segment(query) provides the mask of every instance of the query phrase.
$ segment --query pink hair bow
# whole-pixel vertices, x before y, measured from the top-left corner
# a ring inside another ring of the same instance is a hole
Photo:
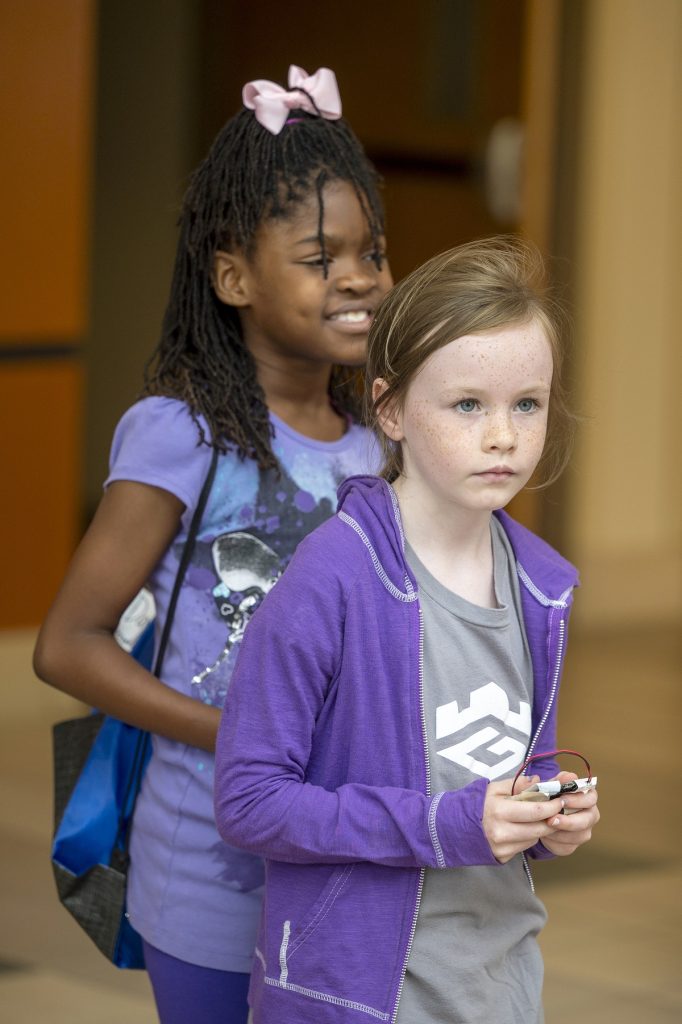
[[[278,135],[284,126],[291,111],[299,108],[332,121],[341,117],[341,101],[335,74],[329,68],[320,68],[313,75],[309,75],[300,67],[291,64],[288,77],[289,91],[269,80],[255,80],[246,84],[243,89],[242,97],[245,107],[254,110],[257,121],[273,134]]]

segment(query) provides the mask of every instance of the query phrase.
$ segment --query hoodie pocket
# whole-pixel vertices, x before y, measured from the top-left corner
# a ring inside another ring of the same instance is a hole
[[[355,866],[354,862],[334,869],[319,895],[303,919],[298,923],[291,922],[290,930],[284,951],[285,960],[289,960],[300,946],[306,942],[328,915],[336,901],[347,885]]]

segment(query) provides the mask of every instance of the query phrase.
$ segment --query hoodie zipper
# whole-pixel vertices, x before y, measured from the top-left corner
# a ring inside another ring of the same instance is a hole
[[[565,620],[563,613],[559,622],[558,633],[557,653],[549,696],[544,713],[528,749],[526,758],[531,757],[543,728],[551,711],[556,695],[564,651],[566,629]],[[522,858],[524,868],[532,893],[535,894],[535,885],[525,851]]]
[[[567,607],[567,599],[574,587],[570,587],[556,600],[550,599],[539,590],[517,560],[517,572],[525,586],[540,604],[550,608],[550,617],[556,609],[561,609],[562,616],[560,620],[557,652],[549,697],[542,717],[529,748],[527,756],[531,755],[549,715],[556,696],[565,642],[565,621],[563,614]],[[342,511],[336,514],[356,531],[367,547],[378,575],[384,585],[395,597],[404,602],[419,600],[407,573],[405,579],[406,592],[402,593],[390,582],[368,538],[357,522]],[[431,796],[431,774],[428,756],[428,745],[423,693],[423,618],[421,608],[418,603],[419,619],[419,700],[426,774],[426,795]],[[391,1018],[391,1024],[395,1024],[405,979],[407,966],[412,948],[423,891],[425,871],[421,868],[410,934],[402,967],[401,977]],[[394,490],[390,488],[394,517],[398,527],[404,554],[404,536],[398,502]],[[525,854],[522,854],[523,864],[532,892],[536,892]],[[551,631],[551,618],[549,626]]]
[[[558,632],[559,632],[556,657],[550,692],[543,716],[539,724],[525,758],[529,758],[534,752],[535,747],[549,715],[555,699],[557,690],[564,650],[565,642],[565,635],[566,629],[563,615],[559,622]]]
[[[422,606],[418,604],[419,622],[419,701],[426,779],[426,796],[431,797],[431,771],[428,754],[427,726],[424,705],[423,682],[423,643],[424,635]],[[400,1000],[404,986],[406,971],[414,940],[423,890],[425,874],[425,868],[421,868],[410,933],[402,966],[401,976],[391,1019],[391,1024],[395,1024]]]

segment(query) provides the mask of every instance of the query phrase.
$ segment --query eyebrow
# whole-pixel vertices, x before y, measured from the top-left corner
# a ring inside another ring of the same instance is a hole
[[[468,395],[476,396],[485,392],[487,388],[476,387],[466,384],[459,384],[455,383],[451,384],[449,382],[443,386],[445,395],[459,396]],[[518,389],[518,393],[538,391],[547,391],[551,390],[551,382],[547,382],[535,381],[535,382],[524,384]]]
[[[297,240],[294,244],[300,246],[320,243],[320,237],[317,233],[305,238]],[[328,234],[325,232],[322,237],[323,242],[325,246],[334,246],[340,242],[340,236],[332,234]],[[374,244],[374,240],[369,233],[362,243]],[[379,244],[382,240],[384,235],[378,235],[376,239]]]

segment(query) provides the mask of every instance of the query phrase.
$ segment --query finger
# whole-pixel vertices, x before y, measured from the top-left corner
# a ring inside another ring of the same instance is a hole
[[[517,801],[513,799],[504,800],[498,812],[501,817],[510,822],[526,823],[526,824],[545,820],[561,811],[565,805],[563,797],[558,799],[535,802]]]
[[[533,785],[535,785],[540,782],[540,776],[536,775],[530,776],[520,776],[516,781],[514,788],[514,793],[523,791]]]
[[[489,784],[489,791],[494,794],[505,796],[511,796],[512,784],[514,787],[514,793],[522,792],[530,786],[540,782],[540,777],[536,775],[533,776],[522,776],[517,779],[515,783],[513,779],[507,779],[497,782]]]
[[[556,844],[569,847],[576,847],[590,840],[592,835],[592,831],[589,827],[588,829],[568,832],[563,832],[559,829],[554,830],[551,841]]]
[[[578,777],[577,773],[562,770],[558,774],[552,778],[554,778],[563,784],[563,783],[576,780]]]
[[[596,806],[585,810],[577,811],[570,815],[557,815],[548,819],[548,824],[558,831],[568,833],[575,833],[592,828],[599,821],[599,812]]]
[[[491,825],[486,833],[489,843],[496,851],[514,849],[516,852],[527,849],[541,839],[554,834],[555,830],[545,821],[524,825],[506,822],[496,822]]]
[[[578,847],[574,842],[568,843],[564,841],[560,842],[558,837],[553,836],[544,839],[543,842],[547,849],[556,856],[562,857],[572,854]]]
[[[543,841],[547,847],[557,854],[562,855],[572,852],[590,841],[592,837],[591,829],[576,833],[562,833],[558,831],[554,832],[552,836],[546,837]]]
[[[590,808],[597,804],[598,798],[598,794],[596,790],[590,790],[586,792],[575,794],[566,794],[563,798],[565,802],[565,808],[572,810],[581,810]]]

